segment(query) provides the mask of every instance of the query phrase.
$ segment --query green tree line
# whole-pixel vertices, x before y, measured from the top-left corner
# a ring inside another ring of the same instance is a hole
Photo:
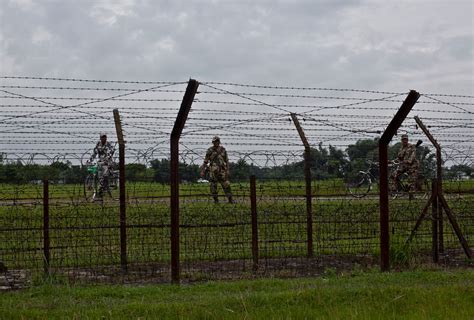
[[[316,147],[311,149],[309,160],[313,179],[322,180],[338,178],[343,179],[355,175],[358,171],[368,169],[367,160],[378,161],[378,139],[362,139],[342,150],[330,145],[327,149],[320,144]],[[0,156],[0,183],[23,183],[32,182],[44,179],[65,183],[82,183],[88,171],[84,166],[73,165],[69,162],[62,162],[58,161],[48,165],[30,164],[26,165],[19,162],[5,164]],[[285,179],[292,180],[304,178],[304,160],[283,165],[270,167],[259,167],[249,163],[242,158],[230,164],[231,181],[247,181],[250,175],[254,175],[260,179]],[[126,164],[126,181],[153,181],[161,183],[168,183],[170,174],[170,159],[156,159],[151,161],[149,166],[142,164]],[[417,157],[420,163],[419,171],[426,177],[433,177],[436,168],[435,157],[428,147],[420,146],[417,150]],[[195,182],[199,179],[199,164],[193,164],[179,163],[180,181]],[[451,179],[459,177],[472,177],[474,167],[465,165],[455,165],[444,170],[446,179]],[[400,142],[389,147],[389,159],[395,159],[400,147]],[[374,175],[378,174],[376,169]]]

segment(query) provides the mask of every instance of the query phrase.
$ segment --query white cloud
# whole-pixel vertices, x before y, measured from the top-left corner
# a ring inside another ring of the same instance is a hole
[[[91,17],[96,18],[99,24],[112,26],[117,22],[120,17],[125,17],[130,16],[134,14],[133,8],[135,5],[135,0],[100,0],[95,3],[92,8],[90,13]]]
[[[165,38],[159,41],[155,44],[155,47],[160,51],[166,51],[171,52],[174,50],[175,46],[175,42],[172,38],[168,37]]]
[[[9,0],[9,4],[14,7],[20,8],[22,10],[31,10],[34,6],[34,1],[32,0]]]
[[[181,29],[185,29],[188,24],[189,15],[185,12],[180,12],[177,16],[176,20],[180,28]]]
[[[49,42],[53,37],[53,35],[47,30],[42,26],[38,26],[34,31],[32,35],[32,43],[35,44],[40,44],[44,42]]]

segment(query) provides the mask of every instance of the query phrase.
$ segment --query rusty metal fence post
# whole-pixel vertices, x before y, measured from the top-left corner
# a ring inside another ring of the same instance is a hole
[[[253,269],[254,271],[258,271],[259,250],[258,241],[258,227],[257,210],[256,179],[255,175],[250,175],[250,192],[251,214],[252,236],[252,247]]]
[[[180,277],[179,240],[180,242],[179,231],[180,226],[179,223],[179,140],[190,110],[199,85],[198,80],[190,79],[179,110],[170,138],[170,187],[171,195],[170,199],[171,229],[171,279],[173,283],[179,283]]]
[[[443,253],[444,251],[444,228],[443,207],[438,198],[438,249],[440,253]]]
[[[433,145],[436,150],[436,161],[437,165],[436,180],[436,185],[437,195],[443,193],[443,183],[442,164],[441,147],[417,115],[414,118],[417,124]],[[437,219],[436,222],[437,231],[436,229],[436,236],[438,243],[436,246],[436,262],[438,261],[439,253],[443,251],[444,234],[442,229],[443,225],[442,205],[438,197],[436,197],[436,205],[433,200],[433,213],[434,215],[435,206],[437,211],[436,214]],[[435,261],[435,255],[433,252],[433,258]]]
[[[432,236],[432,254],[433,262],[438,264],[439,258],[438,235],[438,220],[439,216],[438,211],[438,184],[437,180],[432,180]]]
[[[388,186],[388,145],[397,131],[421,95],[412,89],[382,135],[379,141],[379,158],[380,193],[379,197],[380,205],[380,239],[381,271],[390,271],[390,261],[389,252],[390,248],[389,239],[389,209]]]
[[[43,180],[43,239],[44,271],[45,275],[49,275],[50,271],[50,246],[49,223],[49,180]]]
[[[303,130],[295,113],[290,113],[291,117],[301,139],[305,149],[304,154],[304,164],[305,186],[306,184],[305,192],[306,202],[307,224],[307,256],[312,257],[314,252],[313,247],[313,223],[312,200],[312,183],[310,163],[310,159],[311,149]]]
[[[120,117],[118,109],[114,109],[113,111],[118,143],[119,145],[119,186],[120,214],[120,257],[122,272],[126,273],[128,269],[127,254],[127,236],[126,213],[126,198],[125,175],[125,144]]]
[[[437,201],[438,201],[436,205],[437,209],[438,224],[440,224],[439,231],[440,232],[438,242],[438,246],[439,250],[444,249],[443,243],[442,222],[442,210],[444,210],[448,217],[448,219],[452,226],[466,254],[470,258],[474,257],[469,245],[463,235],[461,230],[458,225],[455,217],[452,213],[444,197],[442,186],[442,168],[441,147],[434,138],[418,117],[414,117],[417,123],[435,147],[436,148],[437,168]],[[432,206],[435,206],[434,202]]]

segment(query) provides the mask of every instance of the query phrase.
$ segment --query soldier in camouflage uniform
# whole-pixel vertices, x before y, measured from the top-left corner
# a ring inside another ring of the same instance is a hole
[[[391,178],[391,184],[392,190],[396,189],[396,182],[403,173],[407,172],[409,181],[410,189],[409,191],[412,192],[416,191],[416,183],[418,171],[418,161],[416,158],[416,146],[408,143],[408,135],[404,133],[401,137],[401,142],[402,144],[397,156],[398,160],[400,163],[397,169],[392,173]]]
[[[98,170],[99,188],[97,196],[98,199],[102,198],[105,190],[110,194],[109,186],[108,185],[110,172],[113,168],[114,163],[112,158],[115,151],[115,149],[107,140],[107,135],[104,133],[100,133],[100,141],[96,145],[90,158],[89,163],[91,163],[98,156],[98,160],[97,164]]]
[[[220,145],[220,138],[216,135],[212,140],[213,146],[207,150],[203,165],[201,166],[201,170],[200,174],[203,178],[207,169],[209,171],[210,191],[215,203],[218,203],[218,196],[217,185],[218,181],[221,184],[229,203],[234,203],[232,197],[231,189],[229,179],[229,166],[227,153],[224,147]]]

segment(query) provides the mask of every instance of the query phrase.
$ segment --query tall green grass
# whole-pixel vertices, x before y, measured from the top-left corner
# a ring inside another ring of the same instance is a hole
[[[286,196],[305,196],[305,181],[275,180],[262,180],[257,182],[257,190],[264,196],[277,196],[283,194]],[[43,188],[42,184],[0,184],[0,200],[11,199],[21,200],[22,199],[41,199],[43,196]],[[170,186],[167,184],[163,184],[151,182],[127,182],[126,187],[128,197],[135,198],[146,197],[150,198],[155,197],[170,197]],[[330,180],[313,180],[312,185],[312,193],[314,197],[323,196],[349,196],[343,179],[332,179]],[[56,199],[80,199],[84,198],[84,186],[81,184],[69,185],[50,183],[50,197]],[[443,188],[446,193],[474,193],[474,180],[464,180],[460,181],[444,181]],[[180,183],[180,194],[183,196],[195,196],[209,193],[209,185],[206,183]],[[249,194],[250,190],[249,182],[245,181],[238,182],[234,181],[232,187],[234,194]],[[378,186],[376,183],[371,190],[372,195],[378,194]]]
[[[119,205],[116,201],[103,204],[68,201],[51,204],[50,211],[51,267],[86,267],[118,265],[120,261]],[[251,211],[248,199],[240,199],[236,205],[219,204],[215,205],[205,197],[191,197],[181,203],[180,222],[182,262],[251,259]],[[313,201],[313,240],[316,254],[362,254],[377,255],[379,251],[379,207],[376,199],[321,199]],[[258,200],[259,249],[261,257],[302,257],[307,254],[306,205],[304,197],[263,197]],[[170,208],[167,200],[151,200],[139,202],[130,202],[127,208],[127,250],[129,263],[170,263]],[[28,205],[0,206],[0,255],[13,268],[40,268],[43,262],[42,248],[43,244],[43,209],[41,204]],[[392,247],[401,247],[413,228],[426,201],[395,200],[391,202],[390,212],[391,216],[390,227]],[[423,222],[410,248],[410,252],[429,251],[431,247],[431,224],[428,220]],[[468,205],[472,206],[473,200],[464,199],[463,202],[452,202],[452,210],[467,214],[459,217],[459,222],[468,239],[472,239],[474,225],[469,222]],[[446,236],[453,234],[450,225],[445,224]],[[446,246],[459,245],[452,236]]]
[[[21,291],[2,293],[0,300],[0,318],[7,319],[271,319],[474,319],[474,270],[452,270],[447,272],[437,271],[421,271],[397,273],[360,273],[344,275],[336,275],[330,272],[321,278],[282,280],[268,279],[262,280],[209,283],[193,285],[89,286],[85,287],[48,284]]]

